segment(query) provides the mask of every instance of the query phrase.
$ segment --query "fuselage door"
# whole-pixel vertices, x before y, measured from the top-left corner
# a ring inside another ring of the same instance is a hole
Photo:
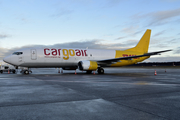
[[[36,49],[31,49],[31,58],[32,60],[36,60],[37,58],[37,53]]]

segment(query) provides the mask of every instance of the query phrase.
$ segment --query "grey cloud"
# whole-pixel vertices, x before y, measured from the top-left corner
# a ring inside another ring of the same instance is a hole
[[[127,36],[121,37],[116,38],[115,40],[120,40],[128,37],[129,36],[134,36],[140,33],[142,33],[142,31],[142,30],[139,31],[131,33],[133,32],[129,32],[129,34]],[[124,31],[123,29],[122,32],[126,32],[126,30]],[[145,32],[144,29],[143,31]],[[131,39],[130,41],[132,41]],[[142,34],[142,35],[143,35],[144,34]],[[140,38],[139,37],[139,39],[140,39]]]
[[[129,40],[125,41],[125,43],[123,45],[123,46],[128,47],[132,47],[136,46],[139,40]]]
[[[57,10],[59,11],[54,14],[50,16],[54,17],[60,17],[71,14],[72,13],[74,12],[71,10],[63,9],[59,9],[61,10]]]
[[[143,31],[138,31],[132,34],[133,36],[138,34],[142,32]],[[144,32],[145,32],[145,31],[144,30]]]
[[[119,48],[119,49],[123,48],[123,44],[119,44],[115,43],[108,44],[104,43],[104,40],[100,39],[94,39],[92,40],[83,40],[79,42],[75,42],[65,43],[52,45],[51,47],[55,47],[68,48],[86,48],[88,47],[90,49],[110,49]]]
[[[163,44],[161,43],[166,44],[168,44],[169,41],[175,39],[172,37],[166,37],[162,36],[158,38],[159,37],[155,37],[153,36],[150,41],[152,45],[153,44],[158,45],[159,44]]]
[[[114,35],[112,34],[108,34],[104,35],[104,37],[110,37]]]
[[[1,50],[0,54],[0,58],[3,58],[4,56],[8,51],[8,49],[2,48],[0,48],[0,52]]]
[[[107,0],[107,4],[104,6],[112,7],[118,4],[124,0]]]
[[[166,50],[169,46],[169,44],[161,43],[157,44],[156,44],[152,47],[159,48],[166,48]]]
[[[175,38],[168,41],[169,44],[175,43],[178,43],[180,39],[180,38]]]
[[[139,26],[129,26],[131,27],[122,28],[124,29],[120,32],[122,32],[126,33],[126,36],[124,38],[131,36],[133,36],[133,37],[139,34],[143,35],[145,32],[144,28],[143,30],[139,30],[139,28],[138,30]],[[116,39],[117,41],[118,39],[119,38]],[[122,37],[118,37],[120,38]],[[140,39],[140,38],[139,37],[139,39]]]
[[[151,21],[149,25],[161,25],[169,22],[171,18],[173,18],[179,16],[180,16],[180,8],[178,9],[173,10],[161,11],[147,14],[151,17]]]
[[[29,20],[26,18],[21,18],[20,20],[23,22],[27,23]]]
[[[5,39],[3,38],[12,37],[10,35],[4,34],[0,34],[0,39]]]
[[[126,38],[127,37],[119,37],[114,40],[118,40]]]
[[[162,0],[160,1],[169,2],[175,2],[180,1],[180,0]]]
[[[175,54],[179,54],[180,56],[180,47],[179,47],[175,49],[173,53]]]
[[[132,18],[139,20],[140,19],[145,19],[147,22],[148,20],[148,22],[147,26],[160,25],[166,24],[167,23],[172,22],[172,18],[179,17],[180,15],[180,8],[172,10],[161,11],[149,13],[143,15],[141,14],[137,14],[132,16]]]
[[[103,47],[99,45],[101,44],[99,42],[103,40],[95,39],[93,40],[85,40],[78,42],[74,42],[64,43],[51,45],[50,47],[54,47],[69,48],[86,48],[87,47],[96,49],[97,48],[99,47],[97,46]]]
[[[37,45],[31,45],[29,46],[25,46],[12,48],[10,49],[4,48],[0,48],[1,52],[0,56],[0,60],[2,60],[4,57],[9,55],[18,50],[27,48],[36,47],[41,47]]]
[[[100,8],[105,9],[103,8],[107,9],[105,8],[111,8],[120,4],[120,2],[125,1],[123,0],[105,0],[96,2],[98,1],[96,0],[91,0],[91,3],[98,4],[98,6],[97,4],[98,8]]]
[[[152,36],[154,37],[161,36],[159,35],[165,34],[163,33],[167,30],[162,30],[164,31],[159,32]]]
[[[135,31],[138,31],[136,30],[140,27],[136,26],[131,25],[131,26],[124,28],[123,28],[122,32],[129,34],[132,34],[133,33],[134,35]]]

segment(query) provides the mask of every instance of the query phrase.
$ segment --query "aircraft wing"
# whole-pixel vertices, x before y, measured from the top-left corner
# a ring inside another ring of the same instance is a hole
[[[160,51],[148,53],[143,54],[143,55],[132,56],[126,57],[122,57],[110,59],[100,60],[96,61],[99,62],[106,63],[119,62],[121,60],[131,60],[133,58],[143,57],[148,56],[155,55],[159,55],[159,53],[168,52],[169,51],[173,51],[171,50],[163,50],[165,51]]]

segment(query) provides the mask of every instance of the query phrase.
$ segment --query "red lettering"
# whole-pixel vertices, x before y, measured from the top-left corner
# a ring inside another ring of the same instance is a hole
[[[87,56],[87,55],[86,51],[88,50],[84,50],[85,56]]]
[[[121,55],[124,57],[127,57],[130,56],[128,57],[135,56],[137,55],[133,55],[129,54],[131,55],[125,54]],[[132,58],[135,59],[140,59],[138,58]]]
[[[77,56],[87,56],[87,50],[75,49],[77,50],[69,49],[70,50],[64,49],[59,49],[51,48],[53,49],[45,48],[44,50],[44,54],[47,56],[45,57],[52,56],[51,58],[53,58],[57,56],[60,56],[61,54],[61,50],[66,53],[62,54],[64,55],[65,54],[72,56],[76,55]],[[123,54],[124,58],[126,55],[127,54]]]
[[[44,54],[46,55],[50,55],[50,53],[47,54],[47,49],[49,52],[49,49],[47,48],[45,49],[44,50]]]
[[[51,49],[53,57],[54,56],[58,55],[57,54],[57,50],[55,49]]]
[[[123,57],[128,57],[128,55],[127,54],[123,54]]]
[[[81,50],[82,54],[83,57],[84,55],[83,50]]]
[[[74,50],[79,52],[76,52],[76,56],[81,56],[81,54],[80,50],[76,49],[77,50]]]
[[[60,50],[62,49],[58,49],[59,57],[60,55]]]

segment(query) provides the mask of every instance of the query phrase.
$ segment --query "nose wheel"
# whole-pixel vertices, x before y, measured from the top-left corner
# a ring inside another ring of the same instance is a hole
[[[104,69],[101,67],[99,67],[97,71],[99,75],[100,74],[104,74]]]

